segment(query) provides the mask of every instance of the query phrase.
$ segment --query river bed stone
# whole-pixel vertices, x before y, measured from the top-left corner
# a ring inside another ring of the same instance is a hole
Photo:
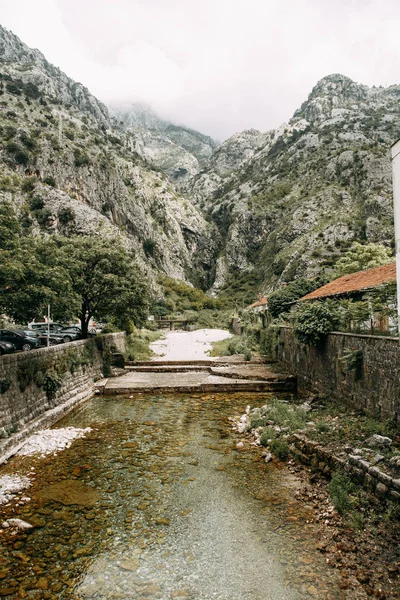
[[[265,405],[266,395],[191,395],[168,396],[96,397],[62,420],[60,427],[92,428],[55,457],[15,457],[4,468],[5,474],[18,473],[25,476],[34,469],[29,503],[22,506],[12,502],[0,507],[0,522],[19,517],[36,526],[31,530],[11,534],[6,528],[0,534],[2,548],[1,593],[9,599],[55,597],[61,600],[95,599],[186,598],[195,600],[300,600],[312,597],[322,600],[358,599],[351,578],[346,579],[346,590],[342,589],[343,577],[328,565],[324,554],[316,547],[320,526],[312,522],[313,503],[295,498],[303,482],[276,460],[266,464],[260,453],[245,440],[238,452],[236,445],[239,440],[231,428],[230,416],[242,413],[247,404]],[[17,551],[28,557],[26,561],[16,556]],[[14,548],[19,541],[24,547]]]

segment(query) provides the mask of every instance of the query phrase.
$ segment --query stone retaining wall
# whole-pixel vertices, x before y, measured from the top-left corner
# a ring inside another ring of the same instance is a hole
[[[336,469],[340,468],[348,472],[351,478],[378,497],[385,498],[398,502],[400,501],[400,479],[392,477],[367,461],[360,456],[351,454],[346,458],[335,456],[329,449],[325,448],[316,442],[298,434],[293,434],[290,440],[296,449],[297,458],[302,462],[327,475]]]
[[[315,393],[344,401],[354,409],[368,412],[378,418],[394,420],[400,425],[400,347],[398,338],[340,333],[333,332],[327,336],[326,343],[319,348],[302,344],[298,341],[290,327],[281,327],[276,346],[276,358],[285,365],[290,372],[297,376],[299,393]],[[346,372],[343,356],[350,353],[359,352],[361,359],[359,367]]]
[[[27,352],[20,352],[0,357],[0,463],[9,452],[11,447],[20,442],[35,429],[52,424],[72,408],[78,401],[82,401],[92,395],[94,381],[104,377],[104,368],[109,366],[107,361],[110,351],[125,352],[125,333],[116,333],[97,337],[93,339],[83,340]],[[50,388],[52,384],[58,387],[54,391]]]

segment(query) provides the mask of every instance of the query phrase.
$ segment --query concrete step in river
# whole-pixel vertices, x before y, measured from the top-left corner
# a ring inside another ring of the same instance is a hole
[[[202,365],[190,361],[154,363],[135,363],[127,366],[127,373],[119,377],[101,381],[96,385],[98,393],[109,395],[156,391],[161,392],[206,392],[269,391],[296,392],[296,379],[291,375],[274,371],[273,366],[255,362],[247,362],[239,359],[235,363],[227,364],[222,361],[210,361]]]

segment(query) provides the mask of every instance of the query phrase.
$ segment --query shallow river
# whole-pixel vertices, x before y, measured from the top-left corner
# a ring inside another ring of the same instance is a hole
[[[92,431],[55,456],[43,458],[17,457],[10,461],[3,472],[35,472],[34,485],[26,492],[32,500],[11,513],[11,507],[2,507],[2,518],[18,517],[36,525],[34,529],[11,537],[3,531],[1,539],[0,596],[10,598],[60,599],[103,598],[123,599],[174,598],[233,600],[290,600],[306,598],[341,599],[335,572],[327,567],[323,557],[316,549],[316,526],[309,523],[311,509],[296,500],[295,493],[300,481],[284,465],[264,464],[257,449],[236,450],[238,435],[232,431],[228,417],[243,413],[247,404],[262,405],[267,396],[239,395],[162,396],[122,398],[96,397],[59,422],[57,426],[92,427]]]

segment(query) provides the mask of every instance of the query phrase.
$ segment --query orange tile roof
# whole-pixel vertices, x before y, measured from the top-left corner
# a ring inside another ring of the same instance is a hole
[[[268,301],[267,297],[264,296],[252,304],[246,307],[246,309],[248,309],[255,308],[259,306],[263,306],[267,304],[268,302]]]
[[[388,282],[396,280],[396,262],[394,262],[383,266],[376,267],[351,274],[345,275],[310,293],[299,299],[299,301],[308,300],[344,294],[359,291],[366,289],[375,287]]]

